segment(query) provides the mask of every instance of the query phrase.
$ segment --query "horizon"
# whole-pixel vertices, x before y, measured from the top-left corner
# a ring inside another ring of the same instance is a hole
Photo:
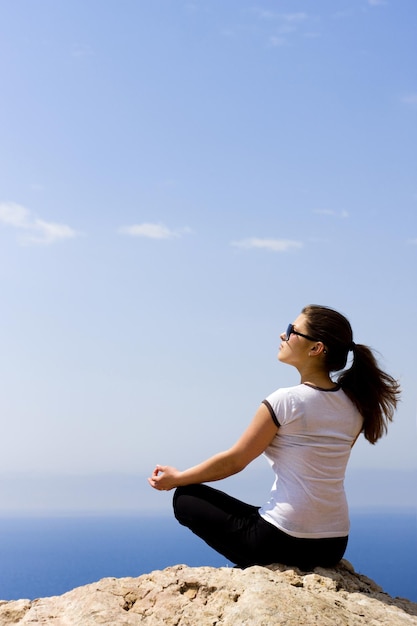
[[[172,508],[173,490],[159,495],[148,486],[145,475],[118,473],[104,473],[98,474],[66,474],[56,475],[41,473],[13,473],[0,479],[2,495],[0,518],[15,517],[115,516],[144,516],[161,515],[173,517]],[[345,484],[350,513],[379,513],[383,515],[394,512],[401,513],[412,511],[417,513],[417,505],[415,489],[417,470],[356,469],[348,469]],[[260,504],[272,485],[273,473],[262,459],[240,474],[212,484],[245,501]]]

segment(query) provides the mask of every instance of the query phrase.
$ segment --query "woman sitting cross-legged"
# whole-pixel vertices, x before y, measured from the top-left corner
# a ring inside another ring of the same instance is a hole
[[[227,559],[241,567],[278,562],[308,570],[317,566],[330,567],[336,565],[343,556],[347,545],[349,529],[348,508],[344,488],[344,476],[351,449],[361,432],[372,445],[384,434],[392,418],[400,394],[398,382],[380,369],[370,348],[364,345],[354,343],[350,323],[344,316],[328,307],[309,304],[281,336],[278,360],[295,367],[300,375],[300,384],[276,390],[262,402],[251,423],[234,445],[191,468],[181,471],[171,466],[157,465],[148,481],[156,490],[170,490],[176,488],[173,501],[175,517]],[[261,507],[247,504],[203,483],[220,480],[242,471],[248,464],[262,453],[268,458],[275,476],[269,499]],[[350,351],[352,356],[352,366],[343,371]]]

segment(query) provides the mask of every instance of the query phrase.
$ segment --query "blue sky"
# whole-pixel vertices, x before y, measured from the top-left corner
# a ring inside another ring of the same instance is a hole
[[[417,470],[416,427],[417,207],[416,150],[417,141],[416,6],[414,0],[245,1],[112,1],[2,0],[0,28],[0,284],[2,299],[0,347],[2,442],[0,470],[5,485],[19,477],[22,503],[32,487],[23,477],[138,476],[139,491],[156,462],[184,467],[230,445],[249,422],[261,400],[277,387],[297,383],[297,372],[275,361],[280,333],[307,302],[331,305],[350,318],[356,341],[376,347],[387,370],[402,381],[403,399],[388,437],[373,447],[360,440],[351,457],[352,473],[394,471],[411,476]]]

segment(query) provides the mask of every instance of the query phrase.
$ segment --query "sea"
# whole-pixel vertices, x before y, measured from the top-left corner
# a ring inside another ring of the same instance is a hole
[[[0,600],[30,599],[58,595],[77,587],[108,577],[133,577],[178,564],[193,566],[233,566],[171,517],[147,514],[142,516],[128,515],[37,517],[0,517]],[[371,578],[393,597],[399,596],[417,602],[417,516],[414,510],[360,510],[351,512],[351,532],[345,558],[351,562],[356,571]]]

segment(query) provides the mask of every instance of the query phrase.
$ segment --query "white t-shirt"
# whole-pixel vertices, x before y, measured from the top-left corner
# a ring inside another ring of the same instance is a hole
[[[363,420],[357,409],[342,389],[324,390],[305,384],[279,389],[267,397],[264,402],[271,412],[272,418],[279,427],[277,434],[264,453],[269,461],[276,476],[268,501],[258,511],[263,518],[288,534],[299,538],[322,538],[347,536],[349,529],[349,518],[344,486],[345,472],[352,446],[363,425]]]

